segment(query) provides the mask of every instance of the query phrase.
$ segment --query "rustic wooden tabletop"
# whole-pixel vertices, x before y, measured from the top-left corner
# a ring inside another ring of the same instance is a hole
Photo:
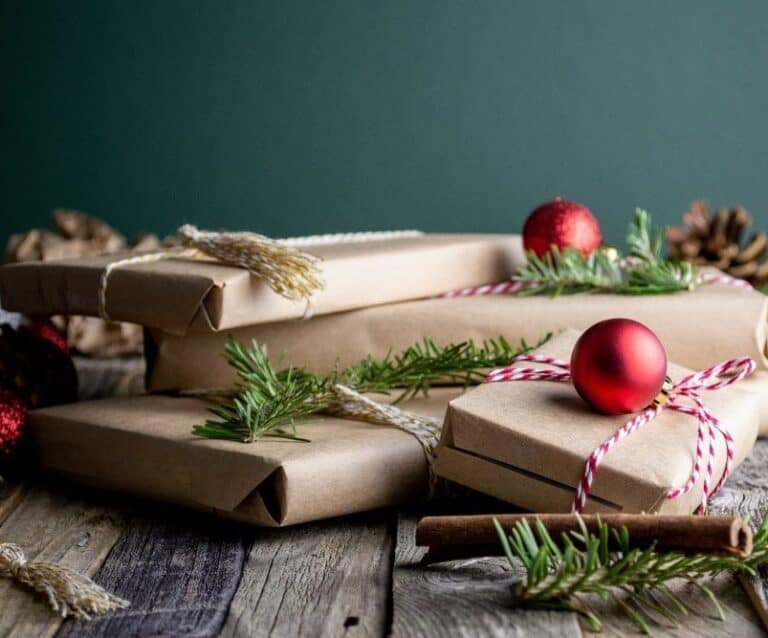
[[[414,546],[414,530],[419,511],[384,511],[283,529],[252,528],[167,506],[42,479],[28,484],[3,484],[0,488],[0,539],[20,543],[31,558],[56,561],[87,573],[106,588],[131,601],[131,607],[91,621],[62,620],[53,616],[43,600],[8,580],[0,579],[0,636],[339,636],[580,636],[584,631],[573,613],[520,610],[511,606],[507,586],[516,578],[501,558],[473,559],[423,567],[419,563],[423,550]],[[744,588],[733,576],[723,575],[713,585],[726,609],[727,621],[719,621],[701,605],[702,615],[692,615],[682,628],[657,627],[655,635],[686,636],[763,636],[764,626],[746,592],[759,595],[763,586],[759,578]],[[754,521],[761,518],[768,504],[768,441],[760,441],[749,460],[736,472],[714,503],[715,511],[749,514]],[[635,627],[614,610],[605,608],[606,636],[635,635]],[[115,386],[110,370],[98,372],[84,390],[95,395]],[[135,379],[120,390],[135,388]]]

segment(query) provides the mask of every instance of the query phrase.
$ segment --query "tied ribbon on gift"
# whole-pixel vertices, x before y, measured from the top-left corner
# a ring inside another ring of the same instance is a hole
[[[429,483],[429,496],[433,495],[438,479],[433,467],[435,456],[435,449],[439,441],[442,425],[442,419],[415,414],[401,409],[393,405],[376,402],[354,390],[338,383],[333,389],[337,400],[329,407],[328,412],[339,417],[363,420],[370,423],[393,426],[414,436],[422,447],[427,463]]]
[[[509,280],[500,282],[448,291],[437,296],[439,298],[448,298],[505,295],[503,294],[513,295],[528,290],[532,290],[541,286],[540,282],[532,281],[522,281]],[[720,273],[708,272],[699,274],[698,283],[702,285],[726,285],[744,289],[753,289],[752,285],[748,281]]]
[[[707,409],[700,395],[700,391],[714,391],[735,383],[750,375],[755,369],[756,363],[747,356],[728,360],[705,370],[689,374],[676,382],[667,379],[662,392],[652,405],[630,419],[597,447],[588,457],[572,503],[572,511],[578,513],[583,511],[599,467],[604,458],[617,443],[646,425],[667,409],[687,414],[697,419],[697,441],[694,462],[688,479],[682,487],[671,489],[665,496],[669,499],[673,499],[689,492],[698,481],[702,466],[705,465],[702,489],[702,500],[697,512],[705,513],[709,497],[719,491],[732,469],[734,454],[734,441],[726,425]],[[485,382],[532,381],[572,382],[569,363],[556,358],[532,354],[522,354],[511,362],[531,362],[553,366],[548,368],[516,367],[512,365],[491,371]],[[715,451],[715,441],[718,433],[725,440],[726,456],[723,471],[715,487],[711,489]]]
[[[274,239],[252,232],[216,232],[200,230],[194,226],[187,224],[178,229],[176,238],[179,245],[160,251],[132,256],[109,263],[102,272],[99,285],[98,311],[102,319],[111,321],[107,308],[107,292],[110,276],[117,268],[173,258],[209,259],[224,265],[243,268],[253,275],[264,280],[267,285],[278,294],[292,301],[306,300],[308,315],[310,297],[325,286],[321,277],[320,258],[304,251],[299,248],[323,245],[386,240],[422,236],[422,232],[414,230],[381,231],[319,235],[282,239]]]

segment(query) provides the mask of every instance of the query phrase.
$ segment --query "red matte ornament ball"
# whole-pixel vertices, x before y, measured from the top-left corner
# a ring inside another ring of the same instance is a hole
[[[12,392],[5,390],[0,390],[0,456],[7,455],[19,444],[22,438],[26,422],[28,410],[25,404]]]
[[[532,251],[541,258],[555,245],[560,252],[569,247],[580,251],[587,256],[594,252],[602,243],[602,235],[597,220],[587,207],[575,202],[564,200],[559,197],[538,207],[528,216],[523,228],[523,243],[526,251]]]
[[[664,348],[657,336],[646,326],[634,320],[618,318],[598,322],[585,331],[576,343],[571,356],[571,372],[574,386],[581,397],[597,412],[612,415],[636,412],[649,406],[661,391],[667,372],[667,358]]]

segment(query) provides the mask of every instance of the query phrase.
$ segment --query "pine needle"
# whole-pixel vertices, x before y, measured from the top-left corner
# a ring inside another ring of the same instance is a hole
[[[539,346],[548,339],[548,335],[533,347],[523,341],[518,345],[512,345],[503,337],[485,340],[479,345],[471,340],[441,347],[428,337],[397,354],[388,353],[382,360],[369,356],[358,363],[342,369],[337,369],[326,375],[313,374],[300,367],[289,367],[279,370],[270,362],[266,347],[253,341],[249,348],[231,337],[225,347],[225,357],[241,379],[234,397],[222,397],[222,402],[208,408],[215,418],[193,427],[193,433],[206,438],[251,442],[267,437],[306,441],[296,435],[295,424],[315,414],[329,411],[337,397],[333,387],[340,384],[362,393],[397,394],[394,404],[427,392],[433,384],[474,385],[483,382],[487,370],[507,364],[517,355]]]
[[[596,595],[605,600],[611,599],[646,634],[651,633],[651,626],[663,619],[674,625],[683,622],[686,615],[693,613],[683,600],[669,589],[668,584],[672,579],[683,579],[693,584],[710,603],[717,617],[724,619],[725,613],[714,592],[701,579],[725,571],[739,572],[754,575],[757,567],[768,562],[768,514],[753,537],[754,549],[749,557],[700,553],[660,552],[653,545],[645,549],[631,548],[628,528],[614,529],[599,521],[596,533],[582,531],[563,534],[558,544],[539,520],[532,528],[525,518],[506,532],[496,519],[494,523],[505,557],[514,568],[522,563],[527,575],[513,587],[513,594],[519,604],[540,608],[570,610],[582,615],[593,629],[599,630],[603,623],[584,601],[584,596]]]
[[[626,238],[629,250],[627,258],[614,249],[599,249],[588,256],[570,247],[561,252],[554,247],[543,258],[529,251],[527,255],[527,264],[518,269],[512,280],[533,284],[515,294],[519,296],[548,294],[554,296],[563,294],[606,293],[629,295],[662,294],[692,289],[699,284],[699,271],[697,266],[689,263],[667,260],[662,257],[663,231],[652,226],[650,214],[641,209],[637,209]]]

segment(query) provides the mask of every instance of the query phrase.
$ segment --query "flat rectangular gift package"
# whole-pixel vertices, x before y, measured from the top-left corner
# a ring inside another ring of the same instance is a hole
[[[274,358],[284,352],[283,364],[301,366],[318,373],[326,373],[338,365],[344,366],[355,363],[369,355],[380,359],[389,352],[398,352],[427,336],[440,345],[503,336],[512,343],[524,340],[535,345],[546,333],[568,328],[583,330],[599,320],[615,317],[631,318],[647,325],[662,340],[670,360],[694,369],[706,368],[732,356],[751,356],[762,368],[768,364],[765,353],[768,298],[757,291],[724,285],[704,285],[693,291],[651,296],[587,295],[522,297],[506,295],[424,299],[361,309],[303,320],[255,325],[215,334],[198,334],[179,337],[156,330],[150,331],[148,388],[152,391],[221,387],[234,383],[236,377],[221,355],[227,339],[232,336],[243,342],[254,340],[266,346]],[[207,362],[205,366],[195,365],[201,359]]]
[[[38,461],[49,472],[82,483],[174,503],[260,526],[283,526],[405,503],[427,496],[428,472],[425,454],[417,438],[394,427],[319,415],[296,427],[300,436],[310,439],[310,443],[273,438],[250,443],[205,439],[192,434],[192,427],[207,419],[206,402],[200,399],[151,396],[102,399],[31,411],[30,425]],[[410,400],[403,407],[419,414],[442,418],[447,402],[461,393],[461,388],[440,388],[427,397]]]
[[[650,327],[664,344],[670,360],[690,368],[700,370],[735,356],[751,356],[758,365],[758,371],[739,385],[758,394],[760,433],[768,433],[768,375],[766,353],[766,318],[768,298],[757,291],[725,285],[704,285],[693,291],[657,296],[578,295],[553,298],[546,296],[521,297],[505,295],[425,299],[378,306],[300,320],[254,325],[217,333],[202,333],[177,336],[158,330],[149,330],[145,337],[147,360],[147,389],[156,392],[225,387],[234,384],[237,376],[221,354],[229,336],[248,344],[252,339],[266,346],[275,359],[281,356],[281,365],[297,365],[319,373],[355,363],[369,355],[380,359],[389,352],[396,353],[428,336],[440,346],[472,339],[477,342],[502,336],[514,344],[522,339],[533,345],[547,333],[569,328],[585,329],[599,320],[619,316],[634,319]]]
[[[115,321],[131,322],[177,334],[231,329],[240,326],[300,318],[310,312],[317,315],[435,295],[458,287],[473,286],[507,279],[524,260],[520,237],[515,235],[417,234],[376,239],[327,241],[301,246],[301,250],[320,258],[323,289],[313,295],[309,302],[288,299],[275,292],[262,280],[242,268],[223,265],[209,259],[172,258],[120,266],[111,271],[107,290],[104,294],[108,316]],[[0,267],[0,297],[6,310],[33,315],[77,315],[100,316],[100,291],[104,270],[122,255],[108,255],[15,264]]]
[[[571,383],[527,380],[484,384],[449,402],[440,443],[436,453],[435,471],[438,475],[486,493],[528,510],[539,512],[569,512],[587,457],[633,415],[606,416],[595,413],[580,399]],[[702,500],[701,478],[688,493],[672,500],[665,497],[671,489],[681,487],[689,477],[695,457],[697,421],[688,415],[666,409],[655,419],[616,444],[603,458],[595,477],[585,512],[643,512],[691,513]],[[734,466],[739,464],[751,450],[757,433],[757,396],[733,384],[716,391],[702,392],[703,401],[709,410],[727,426],[734,440]],[[568,360],[579,333],[568,330],[541,347],[537,354]],[[722,472],[726,458],[724,442],[719,438],[715,443],[714,477],[716,481]],[[690,371],[670,362],[669,373],[674,382]]]
[[[508,280],[524,259],[520,237],[511,235],[393,235],[359,241],[323,241],[300,248],[320,258],[324,286],[307,301],[289,301],[246,270],[205,259],[175,258],[114,266],[104,289],[105,270],[121,257],[113,255],[11,265],[0,269],[0,294],[5,308],[33,315],[68,314],[92,315],[107,314],[113,319],[145,326],[148,396],[84,402],[31,411],[30,427],[41,467],[79,482],[188,506],[257,525],[281,526],[401,504],[427,495],[429,473],[424,450],[415,436],[398,428],[321,415],[296,426],[309,443],[267,437],[253,443],[200,438],[191,431],[209,417],[206,400],[158,394],[232,387],[237,379],[222,355],[228,337],[265,344],[273,358],[320,374],[370,358],[379,359],[428,338],[439,345],[500,337],[535,344],[547,333],[556,333],[539,351],[567,359],[579,332],[601,319],[620,316],[638,320],[656,332],[666,349],[673,379],[736,356],[750,356],[766,369],[766,297],[752,290],[717,284],[668,295],[630,296],[595,294],[557,297],[497,295],[445,297],[440,293]],[[463,394],[461,388],[434,388],[430,396],[403,403],[402,409],[446,420],[434,468],[444,477],[533,511],[567,511],[588,454],[627,419],[592,413],[569,385],[543,382],[484,384]],[[668,490],[685,481],[696,446],[696,422],[686,415],[665,411],[652,423],[614,447],[601,467],[586,511],[639,511],[690,512],[700,501],[700,487],[673,501],[664,497]],[[768,431],[768,372],[764,369],[743,383],[706,394],[704,401],[728,425],[735,441],[735,462],[740,462],[753,446],[760,421]],[[715,474],[724,468],[724,450],[718,445]]]

